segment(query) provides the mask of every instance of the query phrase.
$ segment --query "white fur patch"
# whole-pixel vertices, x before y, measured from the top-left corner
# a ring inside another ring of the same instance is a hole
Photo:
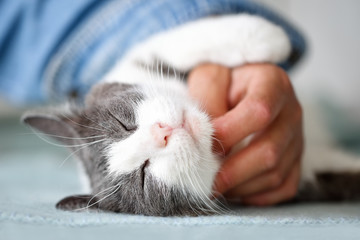
[[[139,126],[135,133],[126,139],[115,143],[110,146],[108,155],[110,172],[114,174],[128,173],[138,168],[148,159],[150,163],[149,168],[150,173],[165,183],[169,186],[181,186],[188,190],[200,195],[208,196],[211,192],[214,177],[219,167],[219,163],[215,156],[211,153],[213,129],[206,114],[200,111],[196,104],[190,98],[187,94],[184,85],[177,82],[176,80],[169,80],[148,83],[143,85],[142,91],[145,95],[145,100],[141,102],[136,109],[137,121]],[[162,123],[171,126],[174,130],[168,141],[167,147],[159,147],[155,145],[154,137],[151,133],[151,126],[157,123]],[[194,122],[196,124],[190,127],[194,131],[189,131],[182,127],[182,123],[186,120],[191,126]]]
[[[246,63],[264,62],[279,63],[283,61],[289,56],[291,49],[291,45],[287,35],[281,28],[266,20],[258,16],[243,14],[236,15],[227,15],[216,17],[202,19],[188,23],[167,31],[155,35],[132,49],[105,78],[108,81],[113,81],[117,79],[130,83],[136,83],[141,82],[148,77],[147,73],[143,71],[139,71],[135,63],[140,62],[152,66],[156,60],[164,62],[178,70],[187,71],[199,64],[207,62],[216,63],[230,67],[239,66]]]
[[[84,167],[82,162],[79,160],[78,162],[77,160],[78,165],[77,170],[78,168],[79,179],[81,183],[82,191],[84,193],[91,193],[91,186],[90,181],[88,175],[87,175]]]

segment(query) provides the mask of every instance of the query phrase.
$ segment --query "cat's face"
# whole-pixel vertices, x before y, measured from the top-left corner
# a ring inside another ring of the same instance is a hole
[[[91,198],[87,200],[86,205],[98,207],[105,210],[150,215],[173,215],[196,214],[211,212],[215,206],[211,199],[211,194],[214,177],[219,167],[219,163],[216,157],[211,151],[213,130],[208,117],[188,95],[185,87],[180,82],[158,81],[150,84],[134,85],[128,85],[117,83],[104,83],[94,87],[87,97],[84,107],[74,113],[54,116],[28,116],[24,121],[43,132],[59,136],[57,139],[70,145],[72,149],[82,161],[89,177],[93,192]]]

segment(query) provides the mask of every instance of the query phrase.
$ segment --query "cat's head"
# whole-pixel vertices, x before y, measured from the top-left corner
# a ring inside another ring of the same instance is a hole
[[[92,189],[92,194],[87,196],[72,196],[59,202],[58,207],[65,209],[74,209],[84,207],[95,207],[105,210],[118,212],[165,216],[170,215],[186,215],[211,213],[216,206],[211,199],[214,178],[219,168],[219,163],[216,156],[212,152],[212,138],[213,130],[208,117],[189,96],[184,85],[176,81],[158,81],[150,84],[134,85],[118,83],[101,83],[95,86],[87,96],[84,106],[71,111],[45,114],[31,113],[25,115],[24,122],[36,129],[53,137],[67,146],[81,159],[89,178]]]

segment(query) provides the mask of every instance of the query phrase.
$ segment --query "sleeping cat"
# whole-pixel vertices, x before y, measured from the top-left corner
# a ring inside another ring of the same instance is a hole
[[[131,50],[87,95],[84,103],[72,106],[66,110],[56,110],[28,113],[23,118],[25,123],[63,143],[79,158],[88,177],[91,190],[89,195],[70,196],[60,201],[56,206],[61,209],[74,210],[93,208],[115,212],[162,216],[211,214],[220,212],[224,208],[212,195],[214,178],[220,167],[219,156],[212,152],[213,129],[208,115],[201,109],[201,105],[189,96],[186,86],[186,74],[199,63],[210,62],[232,67],[248,63],[263,62],[280,63],[290,55],[291,47],[287,34],[279,27],[259,17],[243,14],[198,20],[156,35]],[[299,192],[299,199],[321,200],[332,199],[355,199],[360,197],[360,189],[346,185],[339,187],[338,183],[359,179],[360,163],[356,158],[333,148],[328,141],[320,136],[313,136],[307,139],[307,146],[302,168],[303,172]],[[343,191],[332,191],[335,189],[343,189]]]

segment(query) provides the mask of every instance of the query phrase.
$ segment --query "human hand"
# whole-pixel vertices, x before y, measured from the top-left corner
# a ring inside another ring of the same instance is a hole
[[[300,163],[303,146],[302,121],[302,110],[293,90],[291,83],[284,71],[275,65],[269,64],[251,64],[238,67],[232,70],[215,64],[205,64],[194,69],[190,74],[188,80],[189,91],[192,96],[202,102],[205,110],[213,117],[213,124],[216,132],[216,136],[221,142],[225,152],[248,136],[253,135],[251,142],[245,147],[239,151],[226,157],[218,174],[215,181],[215,191],[225,196],[229,200],[240,200],[243,204],[260,205],[270,205],[291,199],[296,193],[300,175]]]

